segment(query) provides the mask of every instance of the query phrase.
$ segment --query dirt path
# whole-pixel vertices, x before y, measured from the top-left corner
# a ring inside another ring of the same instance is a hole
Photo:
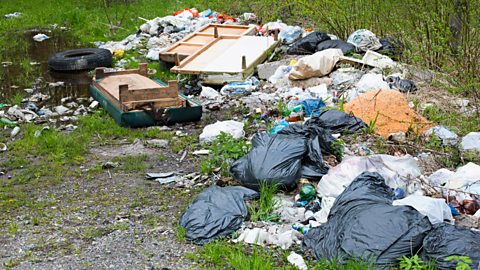
[[[46,205],[37,211],[32,207],[22,207],[17,209],[13,221],[7,226],[10,233],[2,233],[0,237],[0,264],[17,269],[176,269],[195,268],[194,262],[186,258],[186,254],[195,250],[195,246],[181,241],[177,236],[177,220],[191,199],[201,188],[196,190],[169,186],[162,186],[158,183],[144,179],[144,171],[160,172],[173,171],[188,173],[196,171],[197,159],[189,156],[181,162],[178,160],[182,154],[171,154],[168,149],[135,147],[123,146],[134,150],[140,155],[128,161],[121,161],[118,168],[106,170],[99,165],[121,154],[122,146],[93,147],[86,159],[87,163],[71,170],[80,171],[76,177],[64,177],[62,184],[34,191],[30,195]]]

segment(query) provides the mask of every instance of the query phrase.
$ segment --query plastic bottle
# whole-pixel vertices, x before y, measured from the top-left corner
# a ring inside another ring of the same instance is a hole
[[[287,106],[288,110],[293,111],[295,107],[299,106],[300,102],[299,103],[298,97],[292,97],[287,104]]]
[[[310,184],[306,184],[302,186],[300,190],[300,197],[302,201],[309,201],[315,197],[316,193],[314,186]]]
[[[303,234],[304,234],[304,235],[308,233],[309,229],[308,227],[300,226],[302,225],[292,224],[292,228],[297,231],[298,231]]]

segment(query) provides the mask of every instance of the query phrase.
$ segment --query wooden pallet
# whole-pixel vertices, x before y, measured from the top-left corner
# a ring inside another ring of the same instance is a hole
[[[254,73],[255,67],[267,59],[268,55],[279,43],[278,39],[273,37],[243,36],[219,36],[194,53],[182,60],[181,62],[177,60],[176,66],[171,69],[172,73],[201,75],[200,77],[205,83],[214,84],[221,84],[233,81],[240,81],[244,80]]]
[[[255,32],[255,27],[251,26],[235,25],[208,24],[173,45],[165,51],[159,54],[160,59],[166,62],[175,63],[180,61],[200,50],[219,36],[234,36],[238,37],[248,35],[253,35]]]
[[[168,86],[162,86],[147,77],[147,64],[141,64],[138,69],[112,72],[105,72],[105,68],[97,68],[95,74],[93,81],[93,85],[100,91],[114,104],[124,111],[130,111],[148,108],[152,109],[157,108],[173,108],[185,106],[185,100],[179,97],[178,92],[178,82],[173,80],[168,82]]]

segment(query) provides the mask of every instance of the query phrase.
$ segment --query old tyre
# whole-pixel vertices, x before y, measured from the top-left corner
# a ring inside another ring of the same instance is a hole
[[[68,71],[89,70],[94,69],[98,67],[110,67],[112,63],[112,55],[110,51],[106,49],[90,48],[85,48],[83,49],[79,49],[69,50],[57,53],[49,57],[48,62],[49,67],[54,70],[59,71]]]

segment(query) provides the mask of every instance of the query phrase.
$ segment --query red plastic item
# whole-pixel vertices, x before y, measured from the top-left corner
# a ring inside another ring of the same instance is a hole
[[[187,8],[180,10],[173,13],[173,16],[176,16],[180,14],[185,11],[189,11],[192,15],[194,17],[199,17],[199,13],[197,9],[196,8],[188,9],[190,8]]]

